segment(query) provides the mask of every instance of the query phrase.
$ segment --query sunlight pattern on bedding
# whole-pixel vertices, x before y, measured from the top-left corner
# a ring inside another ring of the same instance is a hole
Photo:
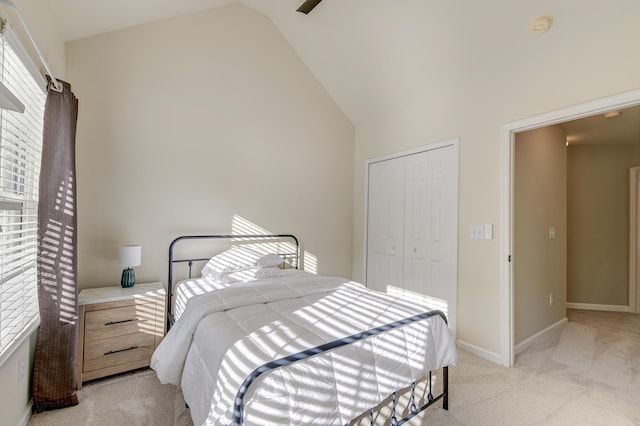
[[[265,280],[239,284],[188,300],[186,311],[156,351],[152,364],[162,382],[180,382],[195,424],[230,424],[233,413],[233,402],[241,383],[255,368],[269,361],[426,311],[426,307],[384,294],[368,290],[361,285],[344,279],[304,274],[277,280]],[[273,371],[260,377],[250,388],[245,401],[245,421],[250,424],[344,424],[384,399],[393,391],[404,387],[435,369],[456,363],[456,350],[446,324],[438,317],[405,326]]]

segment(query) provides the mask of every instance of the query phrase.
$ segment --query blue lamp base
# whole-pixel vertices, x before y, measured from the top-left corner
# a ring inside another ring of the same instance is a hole
[[[135,283],[135,273],[133,269],[129,268],[123,270],[121,281],[121,285],[124,289],[125,288],[133,287]]]

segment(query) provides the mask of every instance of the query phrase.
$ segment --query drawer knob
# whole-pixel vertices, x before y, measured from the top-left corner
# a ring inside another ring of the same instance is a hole
[[[110,351],[106,353],[103,354],[106,355],[114,354],[127,351],[134,350],[138,348],[138,346],[131,346],[131,347],[124,349],[112,351]]]
[[[119,324],[129,322],[134,322],[140,320],[137,318],[134,318],[125,320],[118,321],[114,321],[106,323],[105,322],[105,326]]]

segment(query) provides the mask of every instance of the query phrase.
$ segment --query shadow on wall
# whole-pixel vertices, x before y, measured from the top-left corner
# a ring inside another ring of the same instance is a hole
[[[271,231],[261,227],[250,221],[236,214],[234,214],[231,227],[232,234],[243,234],[247,235],[262,234],[274,234]],[[313,274],[317,274],[318,268],[318,261],[317,256],[303,249],[300,255],[300,269]],[[293,245],[289,243],[272,243],[280,246],[272,251],[276,253],[285,251],[282,250],[282,244],[290,245],[290,252],[295,250]]]

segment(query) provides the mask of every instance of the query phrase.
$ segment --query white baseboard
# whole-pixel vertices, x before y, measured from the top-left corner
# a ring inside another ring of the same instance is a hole
[[[27,426],[32,415],[33,399],[30,399],[29,403],[28,403],[26,408],[21,419],[20,418],[19,426]]]
[[[568,319],[566,317],[561,320],[542,330],[521,342],[515,346],[515,355],[519,354],[531,346],[533,343],[547,334],[563,326],[568,323]]]
[[[497,364],[503,365],[503,361],[500,355],[474,345],[461,340],[457,340],[457,346],[461,349],[472,354],[481,358]]]
[[[597,304],[575,303],[571,303],[567,302],[566,305],[567,308],[572,309],[588,310],[597,311],[622,312],[630,312],[629,306],[619,305],[605,305]]]

